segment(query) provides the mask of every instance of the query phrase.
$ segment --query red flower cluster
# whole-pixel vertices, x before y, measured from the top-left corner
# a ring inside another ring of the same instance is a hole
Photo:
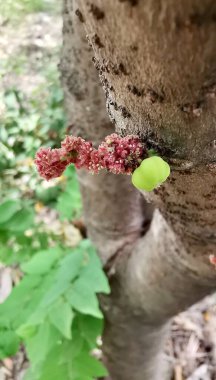
[[[115,174],[131,174],[139,165],[142,160],[147,156],[147,152],[137,136],[130,135],[122,138],[115,134],[106,137],[104,142],[97,149],[93,148],[92,143],[86,141],[80,137],[66,136],[65,140],[62,143],[60,149],[41,148],[37,153],[35,163],[41,176],[48,180],[60,176],[68,165],[72,163],[75,164],[76,168],[85,168],[93,173],[98,173],[99,170],[104,169]]]
[[[111,172],[115,174],[131,174],[141,162],[147,152],[144,148],[138,136],[129,135],[125,137],[121,138],[117,134],[113,134],[106,137],[104,142],[98,147],[98,153],[100,160],[101,166]]]
[[[67,165],[67,160],[63,159],[61,149],[55,149],[51,150],[51,148],[42,148],[36,153],[35,163],[37,167],[39,174],[47,180],[61,176],[61,175],[64,171]]]

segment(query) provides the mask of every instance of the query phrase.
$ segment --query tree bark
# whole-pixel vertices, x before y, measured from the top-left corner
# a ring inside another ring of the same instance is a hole
[[[131,186],[129,177],[104,173],[94,176],[83,171],[79,174],[84,206],[84,212],[89,235],[97,248],[110,280],[112,292],[110,297],[102,297],[101,302],[106,320],[103,349],[105,358],[112,380],[160,380],[166,377],[160,360],[170,318],[214,290],[216,282],[215,270],[209,265],[208,255],[215,252],[216,233],[215,182],[216,159],[215,144],[216,126],[215,89],[216,77],[215,73],[216,51],[214,47],[216,38],[216,5],[214,1],[182,0],[177,3],[173,0],[160,1],[146,0],[114,0],[104,1],[64,0],[64,38],[61,68],[67,111],[73,134],[77,134],[97,144],[114,129],[105,112],[105,98],[99,85],[92,58],[97,68],[106,97],[108,113],[117,131],[123,135],[133,133],[138,135],[148,147],[157,149],[172,165],[172,175],[164,185],[150,194],[144,194],[145,198],[156,205],[156,210],[149,206],[139,192]]]

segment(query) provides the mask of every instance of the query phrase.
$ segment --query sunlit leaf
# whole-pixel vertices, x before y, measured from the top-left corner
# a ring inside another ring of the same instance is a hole
[[[44,274],[48,272],[56,262],[60,256],[61,250],[57,248],[55,249],[51,249],[37,253],[38,254],[34,255],[32,259],[26,263],[24,263],[21,267],[24,272],[30,274]]]
[[[13,217],[13,216],[20,208],[20,202],[16,200],[6,200],[4,203],[0,204],[0,223],[4,223],[6,222]]]
[[[74,314],[72,311],[71,306],[61,298],[51,307],[49,314],[49,318],[51,322],[62,334],[64,336],[68,339],[71,339],[71,327]]]

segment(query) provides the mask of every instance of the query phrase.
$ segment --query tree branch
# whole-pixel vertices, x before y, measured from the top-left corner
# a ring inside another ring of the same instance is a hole
[[[95,55],[95,61],[106,96],[109,115],[116,125],[116,130],[121,134],[137,133],[149,147],[154,148],[168,160],[172,169],[172,175],[165,185],[152,193],[149,198],[158,207],[190,253],[197,256],[204,256],[203,260],[207,263],[209,255],[215,253],[216,233],[215,181],[216,167],[216,151],[215,147],[216,127],[216,65],[216,52],[215,48],[216,32],[216,24],[213,19],[216,14],[216,4],[214,0],[206,0],[201,2],[181,0],[177,5],[175,0],[166,0],[161,5],[153,0],[131,2],[111,0],[107,2],[97,0],[93,2],[95,9],[103,15],[103,19],[97,17],[87,1],[78,0],[85,21],[84,26]]]
[[[83,197],[85,218],[89,234],[98,250],[109,276],[112,290],[111,296],[101,299],[106,321],[103,349],[112,380],[155,380],[166,379],[158,362],[160,357],[170,318],[175,314],[212,291],[215,286],[215,273],[208,263],[208,254],[214,249],[215,213],[213,199],[215,186],[213,181],[212,148],[205,145],[212,139],[213,117],[209,111],[199,118],[188,119],[175,104],[194,100],[194,94],[198,94],[195,79],[197,74],[200,81],[202,76],[197,63],[194,68],[195,74],[191,68],[186,68],[182,80],[181,45],[168,54],[170,47],[175,46],[176,40],[171,34],[166,18],[173,21],[178,13],[181,22],[187,22],[188,14],[184,17],[183,8],[187,0],[179,2],[176,11],[172,8],[173,1],[167,1],[159,10],[155,2],[108,1],[96,0],[91,3],[79,0],[65,0],[64,15],[64,42],[61,67],[67,110],[70,122],[74,126],[72,133],[94,141],[97,145],[113,128],[104,111],[104,97],[98,85],[94,68],[91,63],[91,50],[86,44],[83,29],[84,25],[95,52],[96,63],[106,93],[109,112],[121,134],[138,133],[149,146],[157,147],[173,164],[173,173],[169,182],[150,195],[149,199],[156,202],[168,222],[156,210],[149,228],[148,223],[152,216],[152,207],[148,208],[139,193],[130,184],[130,179],[125,176],[116,176],[105,173],[93,176],[83,171],[79,174]],[[212,65],[214,53],[209,51],[209,42],[204,54],[204,62],[208,59]],[[210,33],[210,42],[215,31],[213,27],[204,26],[204,36]],[[154,46],[154,38],[161,32],[162,49],[158,54],[159,39]],[[189,153],[195,140],[199,142],[188,161]],[[191,47],[189,43],[182,59],[188,57]],[[196,166],[201,149],[203,163]],[[181,80],[171,88],[178,73]],[[172,70],[173,56],[179,63]],[[192,28],[187,41],[195,38]],[[188,13],[195,1],[189,0]],[[188,139],[188,126],[190,126],[192,138]],[[161,64],[167,53],[167,65]],[[167,101],[162,100],[164,87]],[[209,123],[204,128],[203,123],[208,119]],[[188,85],[186,78],[192,73]],[[202,68],[206,74],[207,63]],[[205,7],[212,2],[206,0]],[[201,142],[195,137],[195,130]],[[181,35],[182,45],[185,36]],[[146,60],[145,48],[148,52]]]

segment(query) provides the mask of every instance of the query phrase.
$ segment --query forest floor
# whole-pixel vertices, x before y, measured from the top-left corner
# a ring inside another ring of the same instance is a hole
[[[11,20],[5,16],[0,19],[0,52],[1,60],[0,65],[1,85],[0,89],[1,93],[12,87],[24,92],[27,96],[31,95],[41,86],[45,92],[47,76],[43,74],[48,71],[48,77],[52,77],[52,71],[56,71],[59,58],[61,42],[61,14],[48,10],[34,11],[22,15],[18,20]],[[167,343],[165,355],[173,369],[172,380],[216,380],[216,295],[205,298],[205,299],[185,312],[175,317],[173,321],[171,335]],[[24,348],[17,355],[3,360],[0,364],[0,380],[21,380],[27,363]],[[0,264],[0,303],[4,300],[11,290],[11,285],[17,273],[14,269],[7,265]],[[55,213],[47,222],[47,224],[53,223],[53,229],[59,228]],[[73,228],[74,241],[79,240],[78,232]],[[4,110],[4,104],[0,102],[0,115]]]

